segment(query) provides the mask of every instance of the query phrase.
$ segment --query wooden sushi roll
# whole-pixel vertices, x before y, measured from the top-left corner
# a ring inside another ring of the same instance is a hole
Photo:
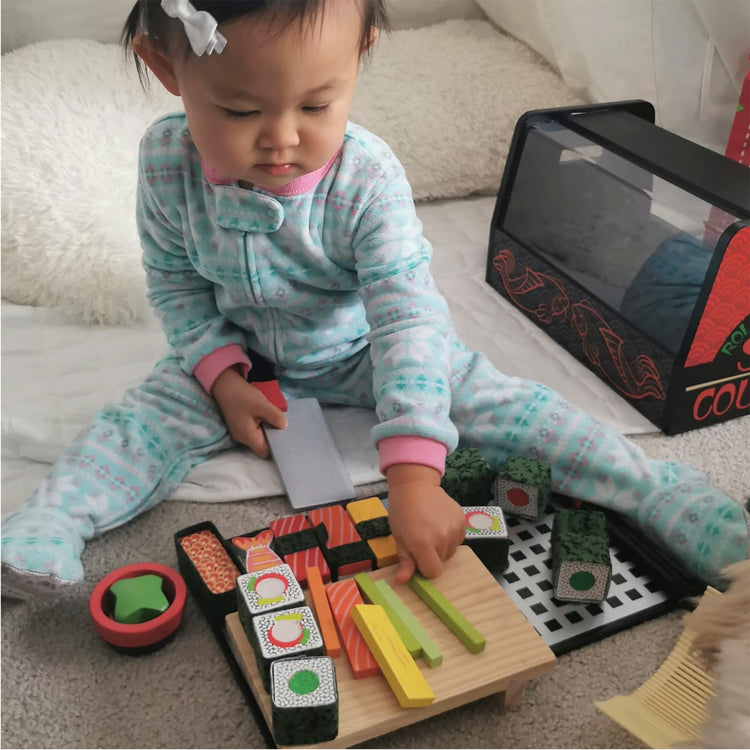
[[[493,491],[495,503],[506,513],[531,519],[535,519],[544,514],[550,501],[551,491],[551,468],[548,463],[519,456],[510,456],[499,473],[494,484]]]
[[[463,508],[465,516],[465,539],[464,543],[472,549],[486,567],[493,573],[500,573],[507,567],[510,541],[502,509],[498,506],[471,506]]]
[[[255,633],[252,627],[252,618],[258,615],[305,605],[305,596],[290,567],[284,563],[276,566],[241,575],[237,579],[238,616],[251,644]]]
[[[251,644],[254,648],[258,670],[265,689],[270,692],[270,667],[275,660],[292,656],[324,656],[325,652],[322,637],[311,609],[305,606],[256,616],[252,619],[253,637]]]
[[[334,739],[338,733],[338,695],[335,666],[332,659],[327,656],[278,659],[272,663],[270,671],[272,730],[276,743],[281,746],[296,746],[326,742]]]
[[[462,506],[489,504],[492,498],[492,486],[497,473],[475,448],[457,449],[447,457],[441,485],[447,494]]]
[[[561,601],[589,603],[603,601],[608,593],[611,576],[611,564],[605,515],[600,511],[574,510],[559,510],[555,515],[551,537],[553,564],[553,597]]]

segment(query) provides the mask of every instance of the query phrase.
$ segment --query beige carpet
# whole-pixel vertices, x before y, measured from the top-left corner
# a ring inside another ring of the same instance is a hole
[[[129,562],[149,560],[176,566],[172,534],[181,528],[205,520],[213,520],[223,534],[251,530],[288,511],[282,497],[241,503],[211,505],[177,502],[164,503],[133,522],[91,543],[83,556],[87,579],[77,592],[56,603],[32,605],[2,600],[2,747],[259,747],[263,741],[240,691],[194,601],[189,597],[185,620],[176,638],[161,651],[137,658],[118,654],[97,638],[89,619],[86,600],[95,583],[110,571]],[[641,747],[637,741],[595,710],[592,702],[633,690],[653,673],[670,651],[680,633],[682,612],[677,611],[561,657],[555,671],[530,683],[523,706],[504,710],[496,698],[488,698],[367,743],[366,747],[576,747],[580,748]],[[676,460],[690,460],[711,473],[719,485],[739,499],[750,493],[750,419],[746,418],[676,437],[644,436],[637,440],[653,455]]]

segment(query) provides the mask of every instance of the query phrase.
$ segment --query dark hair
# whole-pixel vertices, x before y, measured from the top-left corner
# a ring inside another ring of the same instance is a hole
[[[301,27],[309,18],[314,20],[322,13],[327,0],[194,0],[193,4],[197,11],[208,11],[219,24],[242,17],[254,15],[269,17],[273,19],[282,18],[290,23],[298,21]],[[137,34],[144,33],[165,45],[168,38],[180,24],[179,20],[170,18],[161,7],[159,0],[137,0],[122,29],[121,42],[126,54],[132,55],[142,83],[147,84],[145,67],[133,50],[132,43]],[[386,31],[390,28],[384,0],[355,0],[362,4],[362,28],[359,47],[367,53],[371,31],[375,28]],[[190,49],[185,38],[186,49]]]

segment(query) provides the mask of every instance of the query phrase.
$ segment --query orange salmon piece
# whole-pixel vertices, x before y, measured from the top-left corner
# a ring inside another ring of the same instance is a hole
[[[355,679],[360,679],[380,674],[380,668],[353,620],[351,614],[354,605],[363,603],[357,584],[352,578],[328,584],[325,589],[334,619],[336,623]]]

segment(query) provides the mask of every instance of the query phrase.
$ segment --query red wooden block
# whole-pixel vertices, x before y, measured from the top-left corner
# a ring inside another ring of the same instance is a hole
[[[319,546],[310,548],[291,553],[283,557],[285,563],[289,565],[298,581],[303,587],[307,587],[307,567],[318,567],[324,582],[330,581],[331,575],[330,569]],[[270,521],[269,526],[275,538],[278,539],[288,534],[310,528],[307,518],[301,514]]]
[[[271,380],[269,381],[251,381],[254,386],[264,394],[271,403],[281,410],[286,412],[288,408],[287,403],[283,394],[277,380]]]
[[[334,571],[337,578],[373,569],[374,563],[374,557],[368,545],[364,542],[342,505],[333,505],[315,509],[308,511],[308,520],[315,525],[323,523],[328,533],[326,548],[332,550],[337,547],[358,542],[362,545],[362,559],[339,566]]]

